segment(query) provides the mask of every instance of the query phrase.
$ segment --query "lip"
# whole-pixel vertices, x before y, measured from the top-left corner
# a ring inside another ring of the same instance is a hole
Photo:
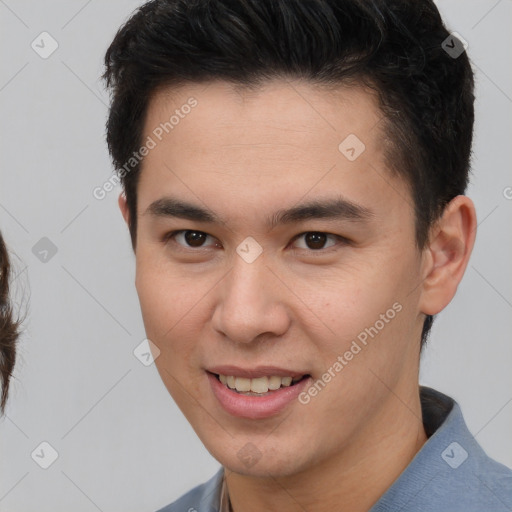
[[[293,378],[309,374],[308,370],[300,371],[296,371],[273,366],[259,366],[248,369],[243,369],[243,368],[231,365],[224,365],[208,368],[206,369],[209,373],[220,374],[227,376],[231,376],[247,378],[255,378],[267,376],[274,376],[285,377],[289,376]]]
[[[309,376],[293,385],[276,390],[267,395],[259,397],[243,395],[231,390],[226,386],[220,382],[214,373],[207,371],[206,373],[213,393],[218,401],[225,411],[234,416],[249,419],[262,419],[271,417],[277,415],[294,402],[297,402],[298,395],[311,383],[311,377]],[[246,372],[245,375],[238,373],[237,376],[244,376],[250,374],[255,375],[260,369]],[[275,373],[260,373],[253,378],[266,375],[280,375]],[[285,376],[292,376],[288,372]],[[300,377],[304,374],[295,375]],[[231,372],[227,375],[233,375]],[[275,367],[271,370],[275,371]]]

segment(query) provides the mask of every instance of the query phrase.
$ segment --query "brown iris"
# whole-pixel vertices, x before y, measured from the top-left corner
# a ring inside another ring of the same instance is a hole
[[[207,236],[209,236],[204,233],[199,231],[186,231],[184,235],[184,237],[187,243],[188,244],[192,247],[198,247],[202,246]]]
[[[305,240],[308,247],[312,249],[322,249],[325,244],[327,239],[327,235],[323,233],[315,232],[309,232],[304,235]]]

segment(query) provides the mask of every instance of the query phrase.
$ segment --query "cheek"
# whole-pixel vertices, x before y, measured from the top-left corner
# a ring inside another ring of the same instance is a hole
[[[204,377],[203,372],[198,370],[197,359],[194,355],[197,346],[198,330],[197,308],[193,307],[197,302],[190,287],[183,284],[183,280],[164,272],[162,268],[157,265],[152,265],[147,261],[138,261],[136,275],[136,287],[139,298],[146,335],[158,348],[160,352],[155,360],[155,364],[163,382],[171,395],[184,413],[188,415],[191,408],[190,395],[199,396],[200,382],[193,376]]]
[[[177,349],[184,344],[173,347],[172,340],[176,338],[186,321],[187,311],[191,309],[193,300],[190,289],[186,291],[182,281],[169,274],[169,269],[162,265],[151,256],[149,251],[137,253],[136,281],[135,282],[145,328],[147,336],[156,344],[162,352],[162,356],[171,349]]]
[[[147,335],[150,339],[154,338],[154,341],[160,341],[166,331],[172,328],[174,316],[177,312],[174,308],[170,308],[169,305],[175,303],[176,288],[167,286],[166,278],[159,277],[159,273],[152,270],[150,266],[138,262],[136,274],[136,287]]]
[[[316,280],[316,286],[311,286],[310,279],[305,279],[296,285],[301,288],[300,293],[308,307],[303,318],[311,318],[311,339],[323,344],[324,364],[332,364],[338,355],[350,349],[353,341],[358,341],[362,348],[362,353],[375,340],[395,340],[392,345],[399,345],[416,314],[414,308],[415,294],[411,293],[415,285],[410,277],[417,274],[417,262],[403,253],[400,258],[395,254],[387,252],[387,257],[369,257],[366,263],[361,261],[356,265],[334,271],[327,278]],[[386,356],[392,354],[394,347],[387,347]],[[357,359],[362,359],[358,354]]]
[[[148,250],[137,255],[136,284],[146,335],[160,349],[160,354],[156,361],[157,367],[164,368],[174,375],[198,372],[198,364],[194,356],[198,351],[201,333],[207,319],[205,291],[210,289],[211,285],[201,282],[199,278],[195,279],[182,270],[178,272],[167,263],[163,264],[154,255],[155,251]]]

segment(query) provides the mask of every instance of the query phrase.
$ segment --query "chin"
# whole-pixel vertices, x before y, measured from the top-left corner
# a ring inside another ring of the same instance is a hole
[[[228,453],[226,450],[226,443],[214,450],[207,449],[210,453],[222,466],[231,471],[241,475],[253,477],[274,478],[288,477],[301,471],[303,465],[306,465],[306,461],[298,459],[296,450],[282,452],[278,452],[275,448],[267,446],[257,445],[249,441],[245,442],[234,441],[232,445],[233,449]]]
[[[220,463],[226,468],[231,471],[244,476],[259,478],[281,478],[293,475],[295,472],[288,462],[288,463],[273,461],[266,461],[260,460],[252,466],[249,466],[243,462],[231,458]]]

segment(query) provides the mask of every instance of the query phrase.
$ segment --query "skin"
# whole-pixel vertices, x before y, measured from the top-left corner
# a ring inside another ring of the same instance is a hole
[[[275,79],[250,92],[221,81],[165,89],[154,96],[149,106],[143,140],[193,95],[199,103],[144,159],[138,190],[136,257],[136,285],[147,335],[161,351],[155,363],[165,385],[207,449],[226,469],[227,484],[234,512],[281,510],[291,511],[368,510],[390,486],[426,441],[421,418],[418,385],[420,335],[425,314],[437,314],[451,301],[464,272],[475,240],[476,218],[473,203],[465,195],[454,198],[432,230],[428,246],[420,252],[415,244],[413,203],[407,184],[387,169],[384,158],[385,140],[376,96],[361,87],[342,87],[329,91],[308,83]],[[403,308],[306,406],[296,401],[275,417],[254,420],[232,417],[219,405],[211,389],[204,369],[221,363],[247,367],[269,364],[306,371],[316,382],[360,334],[396,303]],[[365,221],[314,219],[268,228],[264,221],[275,212],[307,200],[341,197],[372,211]],[[209,209],[226,221],[214,224],[153,215],[146,210],[153,202],[169,195]],[[355,161],[349,161],[337,147],[350,134],[355,134],[367,147]],[[264,250],[254,262],[246,263],[235,250],[250,235]],[[200,231],[208,235],[199,247],[188,245],[183,235],[166,240],[165,235],[176,230]],[[237,453],[250,442],[258,449],[258,461],[249,468]],[[328,233],[349,239],[347,243],[329,235],[315,247],[301,234],[312,232]],[[130,220],[123,194],[118,201],[127,224]]]

